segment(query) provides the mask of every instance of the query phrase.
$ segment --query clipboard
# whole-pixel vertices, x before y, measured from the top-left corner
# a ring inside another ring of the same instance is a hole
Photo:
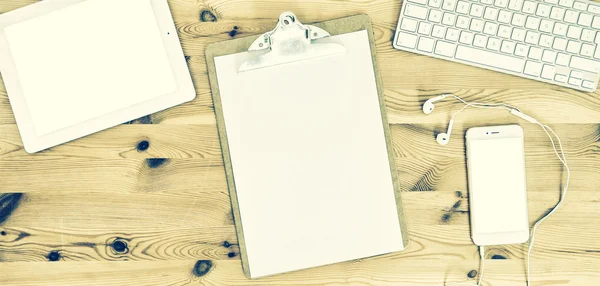
[[[219,86],[215,58],[248,51],[273,51],[279,42],[276,37],[280,33],[282,39],[286,37],[282,32],[286,26],[297,24],[302,33],[288,34],[287,37],[295,37],[304,35],[297,40],[302,42],[295,46],[310,45],[314,40],[365,30],[367,31],[380,110],[390,171],[392,180],[395,202],[395,208],[401,233],[401,243],[405,250],[409,242],[408,233],[402,205],[397,171],[392,148],[390,131],[385,109],[384,94],[381,77],[378,68],[372,27],[370,18],[366,15],[359,15],[307,25],[302,25],[293,13],[285,12],[280,16],[278,25],[274,30],[257,37],[241,38],[212,44],[207,47],[206,52],[209,79],[214,103],[228,186],[240,251],[241,260],[244,274],[249,278],[255,278],[268,275],[258,275],[251,273],[242,218],[240,211],[234,171],[222,104],[221,91]],[[240,68],[239,73],[254,69],[267,68],[270,66],[285,64],[305,60],[301,57],[296,57],[296,53],[307,50],[301,47],[285,53],[284,60],[267,57],[257,56],[260,60],[245,62]],[[329,46],[322,49],[332,53],[340,53],[341,51],[335,47]],[[310,56],[315,58],[323,56],[322,51],[312,51]]]

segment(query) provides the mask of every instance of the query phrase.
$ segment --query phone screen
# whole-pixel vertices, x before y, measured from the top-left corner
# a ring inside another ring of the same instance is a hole
[[[468,148],[469,164],[469,193],[471,205],[473,229],[475,233],[482,234],[501,233],[521,231],[528,231],[527,203],[524,152],[523,136],[505,138],[490,136],[490,138],[470,140]]]

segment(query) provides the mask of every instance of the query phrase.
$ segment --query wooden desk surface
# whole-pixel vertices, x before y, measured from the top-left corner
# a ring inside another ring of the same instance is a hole
[[[222,285],[341,284],[432,285],[468,280],[468,272],[478,268],[479,256],[469,237],[468,206],[463,131],[475,125],[519,123],[525,128],[530,220],[535,220],[557,203],[563,170],[542,130],[502,111],[469,110],[457,121],[451,143],[446,148],[436,144],[434,134],[445,130],[451,112],[461,105],[451,101],[437,104],[435,113],[425,117],[420,106],[430,96],[450,91],[469,100],[510,103],[553,127],[562,138],[573,174],[570,191],[565,206],[540,228],[533,253],[532,266],[533,285],[600,285],[600,93],[590,94],[395,50],[390,46],[401,4],[398,0],[358,0],[352,1],[302,0],[169,0],[194,80],[198,96],[194,101],[34,155],[24,153],[4,86],[0,86],[0,193],[0,241],[0,285],[175,285],[192,284]],[[307,270],[254,281],[247,280],[242,273],[204,58],[204,49],[209,43],[258,34],[272,29],[280,12],[292,10],[306,23],[363,13],[369,14],[373,20],[378,53],[411,239],[410,248],[405,252]],[[485,285],[524,285],[524,259],[526,245],[489,247],[486,254]],[[0,12],[5,12],[36,2],[32,0],[2,0]]]

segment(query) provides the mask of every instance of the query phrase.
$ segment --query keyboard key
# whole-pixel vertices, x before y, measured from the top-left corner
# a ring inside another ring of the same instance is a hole
[[[425,5],[427,4],[427,0],[407,0],[408,2],[412,2],[420,4]]]
[[[515,51],[515,55],[523,57],[526,57],[529,51],[529,47],[525,45],[521,44],[517,44],[516,47]]]
[[[554,5],[558,5],[558,0],[544,0],[545,3],[554,4]]]
[[[542,66],[542,64],[537,62],[527,61],[525,67],[524,72],[525,74],[537,77],[539,77],[541,72]]]
[[[410,32],[414,32],[416,31],[418,22],[415,20],[408,18],[403,18],[402,21],[401,26],[401,30],[410,31]]]
[[[431,29],[432,29],[432,25],[426,22],[420,22],[419,24],[418,33],[421,34],[426,35],[430,35]]]
[[[469,28],[470,20],[469,18],[462,16],[458,16],[456,24],[456,27],[464,29],[468,29]]]
[[[487,47],[487,49],[497,51],[500,49],[501,44],[501,40],[499,39],[490,37],[488,40]]]
[[[600,29],[600,17],[598,16],[596,16],[593,18],[592,27],[596,29]]]
[[[528,58],[538,60],[540,60],[542,55],[542,49],[541,49],[537,47],[531,47],[529,51]]]
[[[473,43],[474,34],[470,32],[464,31],[462,31],[460,35],[460,37],[459,42],[465,44],[470,45],[474,44]]]
[[[572,72],[571,70],[570,77],[573,78],[577,78],[582,79],[584,77],[583,72],[574,70]]]
[[[490,22],[486,22],[483,30],[485,34],[492,35],[496,35],[497,29],[498,29],[498,25],[494,23]]]
[[[576,1],[573,6],[573,8],[577,10],[586,11],[587,7],[588,4],[586,3],[581,2],[577,1]]]
[[[572,0],[559,0],[559,5],[562,6],[567,7],[571,7],[573,6],[573,2],[575,1]]]
[[[525,25],[526,19],[526,15],[515,13],[512,18],[512,25],[522,27]]]
[[[582,28],[575,26],[569,26],[568,30],[567,35],[568,38],[579,39],[581,35],[582,31]]]
[[[433,28],[431,36],[442,39],[445,37],[446,29],[445,27],[439,25],[435,25]]]
[[[397,38],[397,45],[408,48],[413,49],[415,48],[415,45],[417,40],[417,36],[415,35],[402,32],[399,32]]]
[[[575,11],[569,10],[568,9],[565,13],[564,21],[569,23],[573,23],[573,24],[577,22],[578,18],[580,13]]]
[[[502,25],[501,24],[497,34],[499,37],[506,38],[506,39],[510,38],[512,31],[513,28],[508,26]]]
[[[482,35],[477,34],[474,38],[474,42],[473,45],[478,47],[485,48],[485,47],[487,43],[487,37]]]
[[[529,31],[527,31],[525,39],[525,42],[529,44],[536,45],[538,44],[540,36],[540,34],[535,32]]]
[[[431,10],[429,14],[428,20],[431,22],[436,23],[440,23],[442,19],[442,12],[437,10]]]
[[[434,40],[430,38],[424,37],[420,37],[419,40],[417,49],[421,51],[428,52],[430,53],[433,52]]]
[[[538,7],[536,11],[536,15],[542,17],[548,17],[550,14],[550,6],[545,4],[538,4]]]
[[[566,51],[570,53],[580,54],[579,53],[581,48],[581,44],[582,43],[570,40],[569,39],[567,46]]]
[[[481,0],[481,3],[488,5],[493,5],[494,1],[495,0]]]
[[[457,15],[446,12],[445,12],[443,16],[442,23],[442,24],[450,26],[454,26],[454,24],[456,20],[456,16]]]
[[[521,42],[524,41],[525,35],[525,30],[520,29],[516,28],[514,28],[512,34],[511,39],[517,41]]]
[[[442,5],[442,9],[445,10],[450,11],[454,11],[454,10],[456,6],[456,0],[444,0]]]
[[[570,63],[570,67],[586,71],[595,73],[599,73],[600,71],[600,63],[598,62],[579,57],[575,56],[572,56],[571,59]]]
[[[600,59],[600,48],[597,48],[594,54],[594,58],[599,59]]]
[[[507,24],[511,22],[512,14],[514,13],[505,10],[501,10],[500,9],[499,14],[497,21],[503,23],[507,23]]]
[[[484,19],[495,21],[497,19],[499,10],[495,8],[490,7],[486,7],[484,15]]]
[[[562,21],[565,13],[565,9],[557,7],[552,7],[550,15],[550,18],[556,20]]]
[[[525,1],[523,5],[522,12],[526,13],[527,14],[534,14],[536,10],[537,4],[537,3],[530,1]]]
[[[551,47],[553,43],[554,39],[553,37],[548,35],[542,34],[540,38],[539,45],[545,47]]]
[[[529,29],[533,29],[536,30],[538,29],[541,21],[540,19],[532,16],[528,16],[527,18],[525,27]]]
[[[488,51],[473,48],[459,45],[456,51],[456,57],[457,59],[492,67],[509,71],[520,73],[523,69],[525,61],[521,59],[510,56]]]
[[[570,55],[562,53],[558,53],[557,59],[556,60],[556,64],[559,65],[564,66],[568,66],[570,59]]]
[[[510,54],[514,53],[515,49],[515,44],[516,43],[505,40],[503,41],[502,42],[501,49],[500,51],[504,53]]]
[[[458,1],[457,7],[456,10],[457,13],[466,15],[469,13],[470,3],[469,3],[465,1]]]
[[[557,52],[549,50],[544,50],[543,54],[542,55],[542,61],[545,62],[550,63],[554,63],[556,59],[557,53]]]
[[[591,57],[593,56],[595,48],[595,46],[588,44],[583,44],[581,49],[580,52],[580,53],[582,56]]]
[[[435,8],[439,8],[441,6],[442,0],[429,0],[429,4],[427,4],[431,7]]]
[[[555,38],[552,47],[554,48],[552,49],[563,51],[566,49],[567,44],[567,40],[562,38]]]
[[[581,86],[582,82],[582,80],[580,79],[573,78],[569,78],[569,79],[568,83],[572,85],[579,86]]]
[[[584,26],[588,26],[588,27],[592,24],[593,16],[589,14],[583,13],[580,14],[577,24]]]
[[[469,15],[473,16],[474,17],[482,17],[483,15],[483,9],[484,7],[480,5],[474,4],[471,7],[471,9]]]
[[[457,45],[438,40],[435,47],[435,54],[436,54],[448,57],[453,57]]]
[[[461,31],[452,28],[448,28],[446,34],[445,38],[450,41],[455,42],[457,41],[459,37],[459,32]]]
[[[472,19],[470,27],[470,30],[477,32],[482,32],[484,23],[482,20],[474,19]]]
[[[600,14],[600,6],[593,5],[589,5],[587,11],[595,14]]]
[[[558,82],[565,83],[567,82],[567,76],[562,74],[556,74],[554,80]]]
[[[541,22],[539,29],[540,31],[548,33],[552,33],[552,32],[554,25],[554,21],[549,20],[545,19],[542,19]]]
[[[593,30],[585,29],[584,28],[581,36],[581,40],[588,42],[593,42],[596,34]]]
[[[582,84],[583,87],[586,88],[591,89],[595,89],[596,87],[596,86],[593,82],[584,80]]]
[[[495,0],[494,4],[495,6],[503,8],[507,7],[508,1],[509,0]]]
[[[541,77],[547,79],[551,80],[554,79],[555,74],[555,70],[554,66],[547,65],[543,65],[543,68],[541,73]]]
[[[510,0],[508,6],[509,9],[512,10],[517,11],[521,11],[521,7],[523,6],[523,0]]]
[[[411,4],[406,4],[406,6],[404,10],[404,15],[420,19],[426,19],[427,12],[427,8],[426,8]]]
[[[568,26],[566,24],[560,23],[556,23],[554,26],[553,33],[556,35],[561,36],[565,36],[567,31]]]

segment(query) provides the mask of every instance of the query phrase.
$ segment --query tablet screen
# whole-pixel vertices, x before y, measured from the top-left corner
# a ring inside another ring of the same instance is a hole
[[[177,90],[177,85],[160,32],[150,0],[90,0],[6,27],[5,32],[27,105],[38,137],[67,127],[141,103]]]

